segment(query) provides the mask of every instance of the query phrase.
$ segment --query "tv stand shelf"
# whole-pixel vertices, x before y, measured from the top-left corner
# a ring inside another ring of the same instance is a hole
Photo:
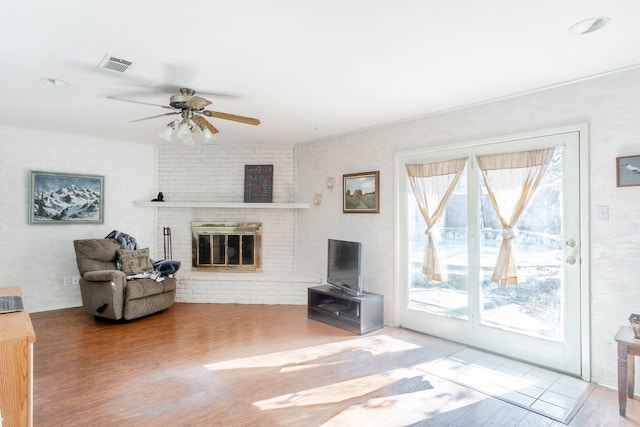
[[[383,295],[366,292],[362,295],[355,296],[348,295],[337,290],[328,285],[322,285],[315,287],[308,288],[308,318],[322,322],[355,333],[362,335],[381,329],[383,325]]]

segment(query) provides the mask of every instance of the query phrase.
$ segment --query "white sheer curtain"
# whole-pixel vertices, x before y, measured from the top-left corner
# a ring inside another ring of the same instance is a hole
[[[431,228],[435,225],[441,216],[448,201],[455,188],[467,162],[467,157],[452,160],[422,164],[407,164],[406,169],[412,189],[420,211],[427,225],[425,233],[427,237],[424,254],[422,272],[427,276],[428,280],[438,282],[442,280],[436,251],[431,232]]]
[[[554,148],[538,150],[490,155],[475,156],[488,192],[503,228],[501,245],[496,264],[492,277],[492,281],[503,286],[518,284],[517,271],[513,251],[512,241],[515,237],[513,229],[522,213],[535,192],[546,169],[552,158]]]

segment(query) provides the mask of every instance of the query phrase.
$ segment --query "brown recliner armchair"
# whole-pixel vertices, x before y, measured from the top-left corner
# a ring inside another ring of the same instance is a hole
[[[169,308],[175,301],[176,279],[172,275],[161,281],[157,281],[151,278],[142,278],[127,280],[126,273],[118,269],[118,257],[122,252],[120,243],[114,239],[88,239],[74,241],[77,265],[80,275],[80,285],[82,301],[84,310],[95,316],[116,320],[124,319],[129,320],[148,315]],[[139,255],[145,251],[134,251]]]

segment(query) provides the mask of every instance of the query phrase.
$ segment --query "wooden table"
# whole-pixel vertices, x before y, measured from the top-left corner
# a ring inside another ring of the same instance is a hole
[[[619,410],[621,417],[626,415],[627,398],[634,398],[635,366],[635,356],[640,356],[640,340],[635,340],[634,332],[632,328],[628,326],[622,326],[615,336],[618,346],[617,355],[618,353],[618,390]]]
[[[33,422],[33,396],[32,392],[33,382],[33,343],[35,339],[35,335],[27,310],[16,312],[0,314],[0,365],[2,370],[0,374],[0,407],[3,420],[2,425],[6,427],[17,426],[32,426]],[[13,295],[22,296],[20,289],[16,287],[0,288],[0,295]]]

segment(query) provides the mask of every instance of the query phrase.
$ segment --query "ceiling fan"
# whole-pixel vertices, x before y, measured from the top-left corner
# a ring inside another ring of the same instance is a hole
[[[147,105],[151,105],[167,109],[174,110],[170,112],[130,121],[130,123],[152,119],[167,116],[176,115],[180,115],[182,119],[177,119],[170,122],[160,134],[163,139],[170,141],[174,130],[177,130],[177,136],[185,145],[193,145],[193,134],[201,133],[207,141],[220,131],[204,117],[224,119],[252,125],[259,125],[260,121],[254,118],[209,110],[203,109],[212,103],[207,99],[197,96],[195,90],[188,88],[180,88],[180,94],[171,96],[169,106],[129,100],[110,96],[109,99]]]

